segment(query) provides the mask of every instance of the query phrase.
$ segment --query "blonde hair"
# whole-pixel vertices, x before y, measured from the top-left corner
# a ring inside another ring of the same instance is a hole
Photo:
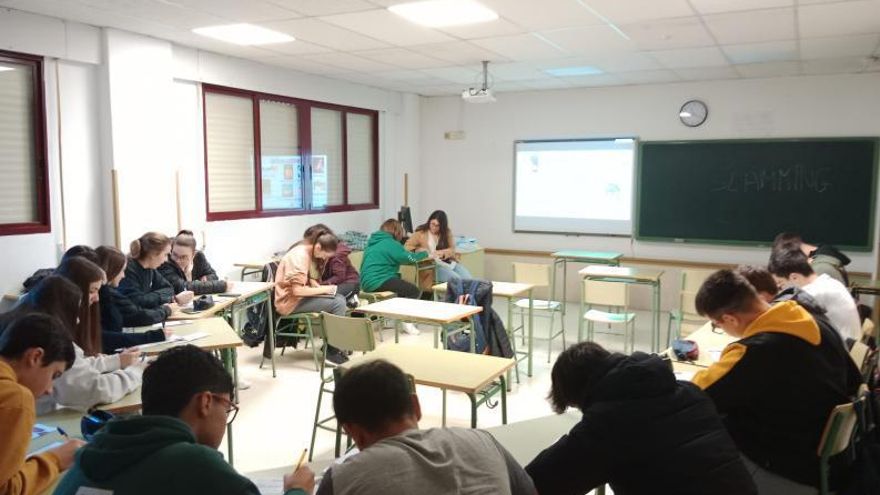
[[[155,232],[147,232],[138,239],[134,240],[130,245],[130,258],[137,260],[142,260],[147,256],[162,252],[166,247],[170,245],[171,241],[166,235]]]
[[[400,222],[396,219],[390,218],[383,222],[381,226],[380,225],[380,230],[388,233],[392,235],[395,239],[399,241],[403,238],[405,233],[403,228]]]

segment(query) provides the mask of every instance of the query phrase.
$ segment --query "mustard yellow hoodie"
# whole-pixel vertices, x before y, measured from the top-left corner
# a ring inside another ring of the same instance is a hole
[[[0,447],[0,495],[25,495],[41,493],[49,487],[60,474],[60,461],[54,454],[46,452],[26,459],[26,455],[36,418],[34,397],[30,390],[18,383],[14,370],[6,363],[0,360],[0,437],[2,441]]]
[[[774,304],[747,327],[742,338],[726,347],[719,361],[695,376],[693,381],[711,397],[737,447],[748,458],[763,468],[801,484],[818,486],[818,458],[816,452],[823,428],[833,407],[848,402],[858,389],[862,378],[835,331],[824,319],[817,320],[794,300]]]

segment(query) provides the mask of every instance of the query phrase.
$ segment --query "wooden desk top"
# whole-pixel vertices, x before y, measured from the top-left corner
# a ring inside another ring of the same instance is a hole
[[[668,353],[673,360],[674,364],[688,365],[698,367],[702,369],[708,367],[716,361],[720,354],[727,345],[739,339],[730,336],[719,329],[713,331],[709,322],[708,322],[685,338],[688,340],[693,340],[699,345],[699,358],[695,361],[678,363],[675,359],[671,349],[667,349],[666,353]]]
[[[270,262],[274,261],[274,259],[268,259],[266,260],[260,261],[244,262],[234,263],[233,266],[241,268],[252,269],[260,269]]]
[[[481,312],[483,307],[449,303],[411,299],[397,297],[358,307],[359,311],[395,319],[420,321],[443,324],[455,322]]]
[[[501,297],[515,297],[527,294],[529,290],[533,289],[536,285],[532,284],[507,282],[502,282],[492,281],[493,289],[493,295]],[[433,286],[432,289],[435,292],[445,293],[447,289],[447,283],[442,283]]]
[[[473,394],[483,389],[513,366],[514,360],[491,356],[417,346],[398,344],[386,344],[365,355],[352,358],[339,367],[344,370],[366,362],[378,359],[384,359],[401,368],[404,372],[412,375],[418,384]]]
[[[188,313],[178,310],[171,314],[167,319],[172,321],[177,320],[195,320],[213,317],[239,301],[237,297],[221,297],[215,294],[212,297],[214,301],[214,306],[204,311],[196,313]]]
[[[191,323],[169,327],[174,335],[184,336],[201,332],[208,333],[210,336],[192,341],[191,343],[205,350],[215,350],[235,348],[244,345],[241,339],[224,318],[218,317],[195,320]],[[172,347],[185,344],[185,342],[178,341],[149,347],[143,351],[148,355],[156,355]]]
[[[250,282],[234,281],[232,289],[228,292],[231,294],[239,294],[237,301],[243,301],[255,295],[272,290],[274,287],[274,282]]]
[[[130,393],[114,403],[99,405],[94,408],[100,410],[101,410],[115,414],[134,414],[140,412],[142,408],[141,392],[141,388],[138,389]]]
[[[505,447],[520,465],[525,466],[535,458],[541,451],[554,443],[563,435],[568,433],[581,419],[581,413],[573,408],[560,415],[555,414],[538,418],[489,428],[485,430],[493,435],[498,442]]]
[[[578,273],[584,278],[592,279],[593,278],[611,278],[644,282],[654,282],[658,281],[664,272],[662,271],[646,270],[629,267],[617,267],[598,265],[592,265],[581,269]]]
[[[571,260],[585,261],[594,260],[607,261],[609,262],[616,261],[622,257],[623,253],[613,252],[590,251],[582,250],[562,250],[551,253],[551,256],[555,258],[563,258]]]

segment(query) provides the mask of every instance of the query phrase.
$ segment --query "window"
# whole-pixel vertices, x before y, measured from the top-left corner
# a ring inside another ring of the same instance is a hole
[[[203,84],[208,221],[378,208],[378,112]]]
[[[45,119],[42,70],[42,58],[0,51],[0,235],[50,232],[45,135]]]

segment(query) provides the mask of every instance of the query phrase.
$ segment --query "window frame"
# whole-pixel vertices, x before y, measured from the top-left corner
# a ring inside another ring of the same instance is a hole
[[[43,57],[15,52],[0,50],[0,63],[5,62],[21,65],[31,66],[33,73],[32,87],[33,93],[33,100],[31,113],[34,134],[33,141],[35,176],[33,193],[36,207],[37,218],[36,222],[29,222],[0,224],[0,236],[35,234],[47,233],[51,232],[51,219],[49,189],[49,176],[46,119],[45,93],[43,67]]]
[[[205,184],[205,204],[207,221],[218,221],[286,216],[293,216],[363,210],[379,208],[379,111],[260,92],[204,83],[201,85],[202,99],[202,119]],[[253,111],[255,196],[254,209],[228,212],[211,212],[210,207],[210,195],[209,184],[206,99],[209,93],[220,94],[251,99]],[[302,170],[303,208],[264,210],[262,194],[262,147],[260,129],[260,101],[278,102],[295,106],[297,113],[297,129]],[[316,208],[312,207],[311,173],[312,141],[311,110],[316,108],[339,111],[341,122],[341,136],[343,191],[343,204]],[[371,117],[373,130],[372,141],[373,176],[372,185],[373,201],[369,203],[348,204],[348,188],[347,113],[366,115]]]

